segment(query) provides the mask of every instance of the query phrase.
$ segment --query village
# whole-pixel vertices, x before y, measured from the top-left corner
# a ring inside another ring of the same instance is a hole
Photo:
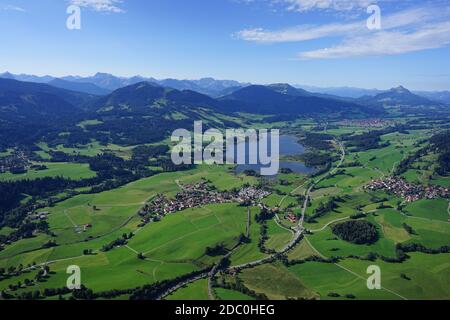
[[[145,205],[138,214],[143,218],[143,224],[162,217],[163,216],[190,208],[199,207],[210,204],[229,203],[233,202],[248,205],[246,206],[259,205],[258,201],[269,195],[271,192],[252,186],[248,186],[236,191],[219,192],[209,185],[205,181],[195,184],[180,185],[183,191],[177,194],[174,199],[169,199],[161,194],[157,195],[150,203]]]
[[[367,128],[381,128],[389,126],[395,125],[395,122],[393,121],[383,119],[375,118],[369,118],[371,119],[350,120],[344,120],[337,123],[343,126],[353,126]]]
[[[409,183],[405,179],[397,177],[386,177],[388,178],[372,180],[370,184],[366,186],[366,189],[373,191],[380,190],[386,190],[386,191],[404,199],[406,203],[407,202],[413,202],[422,199],[449,198],[450,194],[449,189],[441,186],[435,185],[422,185]]]
[[[0,157],[0,173],[4,173],[8,172],[15,173],[22,173],[27,171],[32,165],[24,151],[16,150],[9,155],[4,157]]]

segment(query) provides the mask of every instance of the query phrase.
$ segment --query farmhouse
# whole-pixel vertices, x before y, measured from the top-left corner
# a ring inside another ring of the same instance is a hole
[[[297,223],[297,218],[293,213],[289,213],[287,216],[287,220],[288,220],[293,223]]]

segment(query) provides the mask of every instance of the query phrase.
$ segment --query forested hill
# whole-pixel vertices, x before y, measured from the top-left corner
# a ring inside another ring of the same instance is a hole
[[[142,82],[115,90],[114,92],[97,100],[92,103],[94,109],[101,112],[105,108],[120,108],[129,110],[130,112],[137,111],[143,112],[148,111],[153,107],[160,107],[164,106],[175,107],[180,107],[187,106],[213,108],[217,106],[218,102],[214,99],[202,94],[189,90],[180,91],[175,89],[167,88],[151,82]]]
[[[72,145],[79,140],[84,142],[92,140],[123,145],[133,145],[163,140],[176,128],[191,128],[194,120],[204,120],[207,126],[216,127],[237,127],[237,123],[232,121],[229,116],[237,112],[283,116],[287,116],[291,119],[301,116],[319,116],[330,115],[352,117],[364,117],[382,113],[382,109],[375,107],[366,107],[350,102],[315,96],[312,93],[283,84],[267,86],[251,86],[236,90],[230,94],[218,99],[190,90],[179,90],[162,86],[151,82],[141,82],[118,89],[107,95],[101,96],[72,91],[43,84],[4,79],[0,79],[0,119],[3,123],[0,134],[2,148],[20,145],[31,145],[45,138],[48,143],[57,140],[61,144]],[[78,124],[85,120],[96,120],[87,128],[81,128]]]
[[[8,79],[0,79],[0,148],[4,148],[17,145],[28,145],[35,142],[39,138],[57,128],[61,129],[82,118],[85,112],[82,107],[89,101],[95,98],[95,96],[87,94],[53,87],[49,85],[29,82],[24,82]]]
[[[56,102],[63,103],[67,108],[70,104],[71,109],[81,109],[85,103],[95,98],[94,95],[64,89],[45,84],[30,82],[25,82],[9,79],[0,78],[0,107],[4,108],[8,106],[13,107],[19,112],[23,106],[35,105],[35,110],[42,113],[49,106],[56,105]],[[62,107],[54,110],[47,110],[54,112],[60,112],[71,111]]]
[[[407,106],[411,107],[426,106],[434,106],[439,105],[442,103],[435,102],[421,96],[414,94],[407,89],[401,86],[390,89],[389,91],[378,94],[374,96],[366,96],[362,97],[357,100],[361,104],[377,106]]]
[[[351,102],[316,96],[304,90],[298,89],[288,86],[273,85],[269,86],[253,85],[238,90],[226,96],[221,98],[222,105],[227,111],[232,112],[240,111],[244,112],[268,114],[314,115],[323,114],[338,114],[344,112],[348,116],[364,116],[384,113],[381,107],[369,107]]]

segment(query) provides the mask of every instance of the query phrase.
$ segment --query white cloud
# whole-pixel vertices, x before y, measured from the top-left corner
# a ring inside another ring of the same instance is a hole
[[[261,28],[245,29],[234,34],[234,37],[243,40],[254,42],[266,43],[289,42],[298,42],[329,37],[342,36],[351,37],[362,33],[366,34],[370,33],[366,26],[366,20],[359,20],[361,21],[346,23],[335,23],[319,25],[303,25],[274,31],[266,30]],[[382,17],[382,28],[386,30],[417,25],[422,24],[450,15],[450,12],[441,9],[425,8],[415,8],[408,10],[402,11],[394,14],[388,15]]]
[[[444,22],[428,26],[422,29],[412,32],[395,32],[381,31],[369,36],[363,36],[351,38],[346,40],[341,44],[331,47],[315,50],[303,52],[299,54],[299,59],[329,59],[344,58],[362,56],[394,55],[431,49],[441,48],[450,44],[450,22]]]
[[[340,43],[336,45],[300,53],[298,58],[305,59],[320,59],[341,58],[355,56],[382,55],[391,55],[443,47],[449,45],[450,33],[450,7],[418,7],[382,16],[382,31],[372,31],[367,29],[365,20],[354,22],[325,24],[321,25],[302,25],[280,30],[265,30],[261,28],[248,29],[237,32],[234,36],[239,39],[254,42],[263,43],[300,42],[317,39],[337,37],[341,38]]]
[[[70,4],[76,5],[80,7],[85,7],[101,12],[122,13],[125,11],[119,7],[119,4],[123,2],[122,0],[70,0]]]
[[[343,35],[363,29],[366,25],[359,23],[343,24],[328,24],[320,26],[303,25],[276,31],[269,31],[261,28],[247,29],[237,32],[234,36],[239,39],[255,42],[266,43],[294,42],[298,42],[333,36]]]
[[[10,5],[4,5],[2,8],[2,9],[7,11],[11,11],[26,12],[26,10],[21,7]]]
[[[367,8],[371,4],[377,3],[377,0],[273,0],[273,2],[283,3],[287,5],[287,9],[291,11],[305,12],[310,10],[321,9],[343,11],[348,11],[356,9]]]

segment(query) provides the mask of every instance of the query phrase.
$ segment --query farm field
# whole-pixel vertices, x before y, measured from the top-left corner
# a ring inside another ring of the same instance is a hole
[[[223,262],[227,267],[212,276],[217,283],[234,283],[240,290],[213,287],[214,295],[220,300],[251,300],[262,297],[275,300],[294,299],[338,299],[342,300],[375,299],[449,299],[449,263],[445,249],[450,243],[449,198],[423,199],[408,203],[387,191],[368,191],[365,187],[373,180],[391,175],[402,160],[416,150],[422,133],[412,132],[408,134],[383,134],[381,141],[390,145],[365,151],[346,149],[340,162],[339,143],[332,144],[334,159],[330,170],[315,177],[293,173],[281,173],[276,178],[266,179],[250,174],[235,174],[233,165],[199,165],[190,170],[160,173],[106,191],[91,193],[89,188],[80,188],[81,193],[37,210],[47,214],[48,232],[41,232],[6,245],[0,251],[0,269],[21,268],[21,272],[0,281],[0,290],[20,295],[36,289],[38,285],[23,285],[36,278],[44,265],[50,269],[44,281],[38,282],[39,290],[62,288],[66,285],[68,267],[75,265],[82,269],[82,284],[97,293],[125,290],[114,295],[113,299],[130,299],[129,290],[185,277]],[[161,219],[144,223],[139,212],[161,194],[171,201],[175,201],[185,185],[205,183],[219,193],[254,185],[271,193],[250,206],[235,202],[207,204],[164,215]],[[15,176],[16,180],[61,175],[75,180],[95,176],[86,164],[45,162],[48,169]],[[371,244],[356,244],[342,238],[333,231],[334,226],[351,221],[364,221],[374,226],[378,238]],[[208,293],[209,274],[196,278],[162,298],[169,300],[206,300],[211,298]],[[370,291],[366,286],[367,269],[371,264],[381,267],[383,289]],[[416,251],[406,253],[407,257],[402,263],[396,262],[399,246],[422,246],[423,251],[434,250],[433,254]],[[349,134],[349,130],[332,129],[329,133],[339,137]],[[99,149],[93,144],[82,152],[92,157]],[[410,169],[402,175],[409,181],[418,181]],[[450,179],[437,175],[433,180],[445,186]],[[0,228],[0,236],[10,236],[14,228]],[[303,228],[301,237],[289,249],[299,227]],[[298,223],[287,220],[288,213],[296,215]],[[115,149],[124,156],[130,155],[129,149]],[[332,201],[332,208],[319,211]],[[275,220],[275,212],[280,218],[280,225]],[[70,154],[76,150],[59,149]],[[269,215],[261,220],[263,211]],[[306,195],[310,199],[304,207]],[[89,127],[90,122],[79,125]],[[247,222],[247,209],[251,216]],[[6,179],[6,173],[0,179]]]
[[[185,287],[178,290],[174,293],[170,295],[165,299],[169,300],[209,300],[208,293],[207,280],[201,279],[185,286]]]
[[[4,173],[0,173],[0,181],[14,181],[27,179],[31,180],[39,178],[48,177],[58,177],[58,176],[70,179],[77,180],[85,179],[95,177],[96,173],[90,170],[88,164],[68,163],[60,163],[40,162],[33,164],[42,165],[46,167],[46,169],[42,170],[29,169],[27,173],[20,174]]]

